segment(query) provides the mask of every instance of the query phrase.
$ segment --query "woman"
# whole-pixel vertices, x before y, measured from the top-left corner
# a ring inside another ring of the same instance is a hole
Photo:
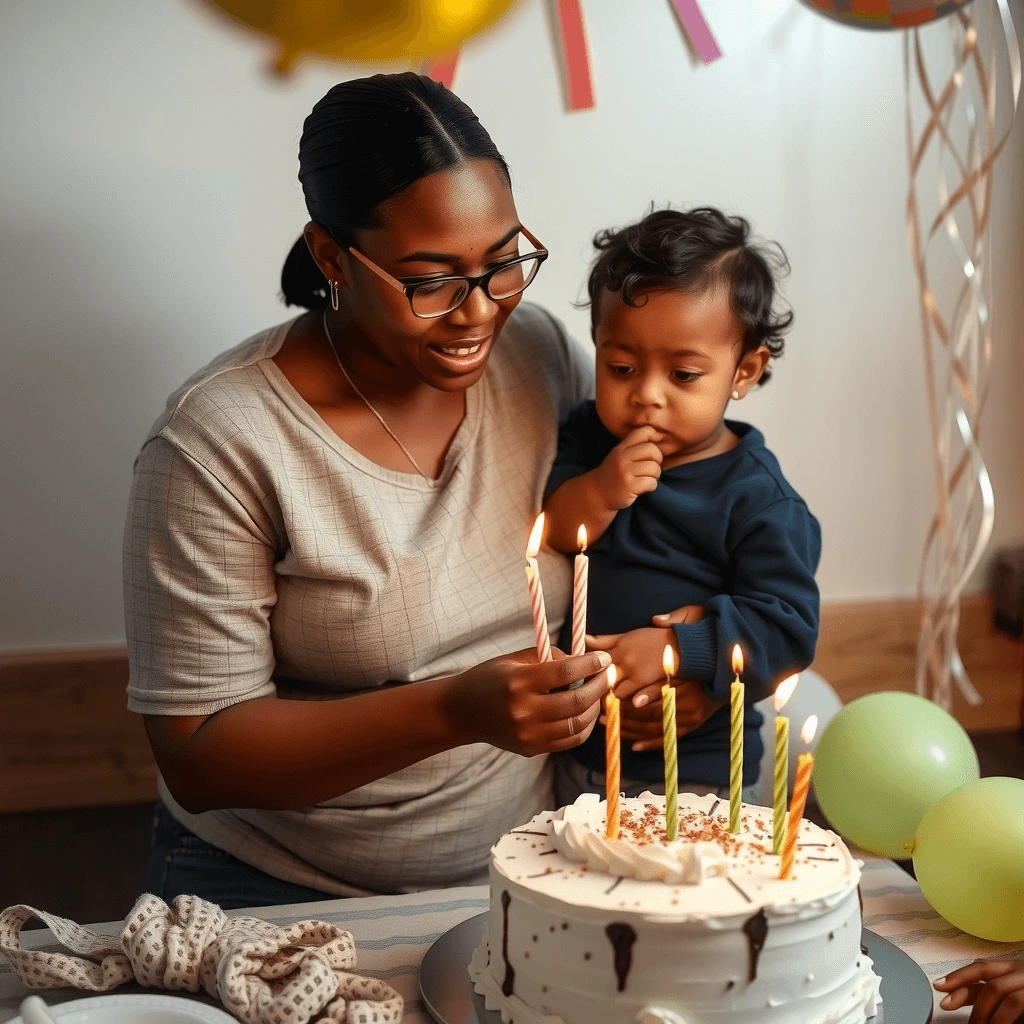
[[[591,732],[608,684],[601,652],[537,665],[522,561],[525,542],[554,455],[558,420],[592,386],[563,329],[544,311],[518,303],[546,253],[517,219],[507,165],[469,108],[441,85],[407,72],[348,82],[332,88],[307,118],[299,148],[300,178],[311,219],[282,271],[284,301],[310,311],[223,354],[173,394],[137,459],[123,550],[130,669],[129,707],[143,716],[161,774],[159,805],[145,885],[166,900],[188,891],[230,908],[482,882],[492,841],[552,802],[547,754],[577,745]],[[568,603],[569,567],[560,555],[539,557],[552,628],[559,628]]]

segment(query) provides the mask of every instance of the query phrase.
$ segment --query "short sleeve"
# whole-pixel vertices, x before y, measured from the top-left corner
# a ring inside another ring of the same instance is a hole
[[[208,715],[236,703],[273,693],[274,657],[268,618],[276,599],[273,544],[247,509],[208,469],[159,435],[144,446],[135,465],[123,546],[123,578],[126,632],[130,667],[128,708],[140,714],[179,715]]]
[[[544,315],[557,335],[566,360],[562,399],[558,417],[560,422],[572,408],[585,399],[593,398],[595,385],[594,356],[592,351],[588,352],[580,342],[570,335],[561,321],[546,310],[542,310]]]

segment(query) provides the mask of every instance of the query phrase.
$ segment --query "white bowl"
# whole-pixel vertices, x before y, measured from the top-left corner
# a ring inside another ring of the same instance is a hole
[[[195,1000],[173,995],[142,993],[103,995],[69,1001],[48,1006],[49,1013],[62,1024],[238,1024],[237,1020],[225,1011]],[[13,1018],[8,1024],[23,1024],[21,1016]]]

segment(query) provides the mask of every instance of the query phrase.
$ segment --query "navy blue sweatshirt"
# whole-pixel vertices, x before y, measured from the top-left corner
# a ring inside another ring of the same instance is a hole
[[[679,779],[715,785],[727,784],[731,648],[739,642],[745,656],[744,786],[755,783],[763,747],[759,732],[764,717],[749,705],[768,697],[781,678],[806,668],[813,660],[819,621],[819,594],[814,577],[821,549],[820,525],[787,481],[759,431],[748,424],[725,421],[740,441],[730,452],[664,470],[655,489],[618,512],[604,535],[590,548],[587,631],[592,634],[614,634],[652,625],[652,616],[686,605],[702,605],[705,616],[699,623],[673,626],[681,655],[680,677],[700,682],[713,700],[726,702],[703,725],[678,739]],[[602,424],[591,399],[571,409],[560,431],[557,455],[545,491],[545,497],[564,481],[597,467],[619,441]],[[625,741],[622,752],[622,777],[653,782],[663,780],[662,752],[633,752]],[[585,743],[570,753],[589,769],[604,772],[604,730],[599,724]],[[567,652],[571,647],[571,616],[567,616],[559,645]]]

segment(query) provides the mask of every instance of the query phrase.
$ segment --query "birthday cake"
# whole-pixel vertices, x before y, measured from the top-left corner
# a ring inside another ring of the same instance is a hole
[[[679,838],[668,843],[665,833],[665,798],[648,793],[621,802],[619,839],[605,839],[605,802],[595,795],[582,795],[573,805],[535,816],[530,822],[504,835],[491,850],[489,929],[470,964],[470,977],[490,1010],[500,1010],[504,1024],[734,1024],[862,1024],[879,1011],[879,980],[861,943],[860,867],[838,835],[802,821],[791,876],[780,880],[780,857],[772,854],[772,809],[742,804],[740,835],[729,834],[728,800],[679,794]]]

